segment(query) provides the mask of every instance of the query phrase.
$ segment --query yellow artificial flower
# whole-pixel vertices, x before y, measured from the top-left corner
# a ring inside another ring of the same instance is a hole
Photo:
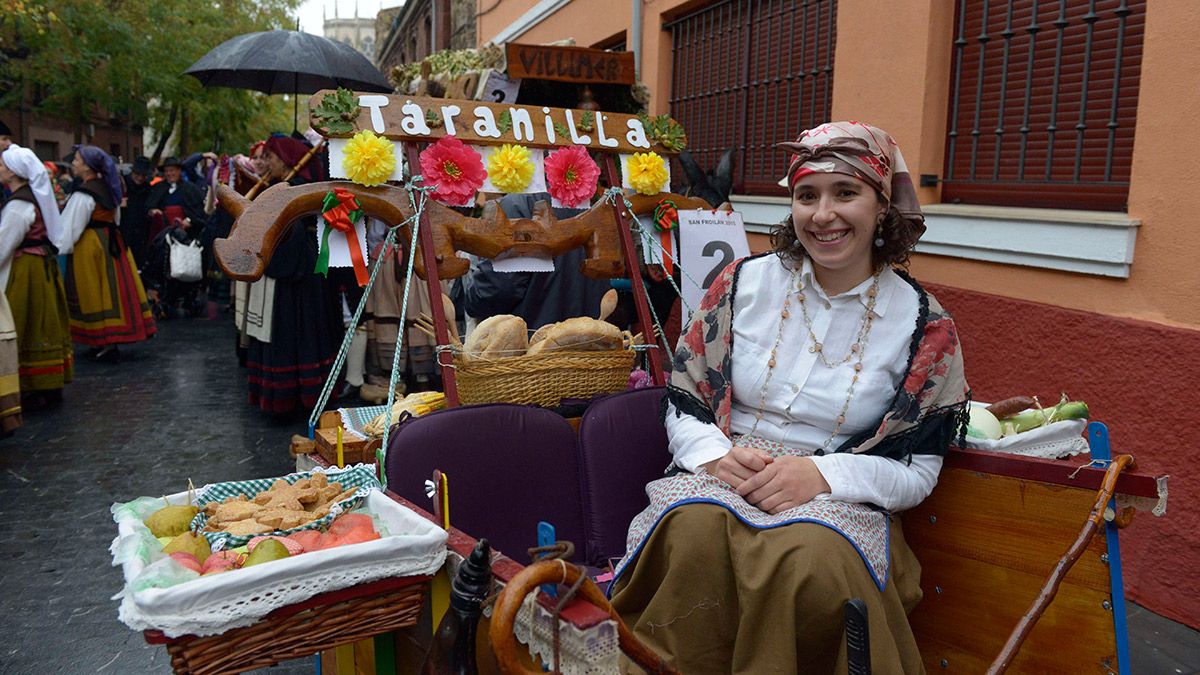
[[[665,160],[655,152],[635,153],[627,160],[626,166],[630,185],[639,193],[646,195],[654,195],[662,192],[669,178]]]
[[[387,181],[395,171],[396,165],[395,152],[393,142],[377,135],[372,130],[364,130],[356,134],[345,146],[342,167],[346,175],[352,182],[369,187],[379,185]]]
[[[533,178],[535,171],[535,167],[531,159],[531,154],[528,149],[518,145],[505,144],[490,154],[487,167],[488,175],[493,185],[498,189],[506,193],[519,193],[527,189]]]

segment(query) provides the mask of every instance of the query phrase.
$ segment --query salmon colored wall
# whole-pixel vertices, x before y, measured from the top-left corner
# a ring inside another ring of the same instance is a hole
[[[941,0],[924,0],[905,3],[905,11],[890,13],[886,21],[880,21],[878,7],[871,3],[841,2],[838,7],[834,79],[831,116],[833,120],[853,120],[871,123],[891,133],[902,149],[915,185],[920,173],[941,174],[944,156],[944,139],[950,71],[951,42],[953,38],[954,3]],[[923,188],[919,195],[923,202],[939,202],[936,189]]]
[[[588,46],[630,27],[631,8],[629,2],[616,1],[602,4],[603,10],[599,12],[596,4],[575,2],[567,4],[536,26],[517,38],[518,42],[537,44],[573,38],[578,46]]]
[[[494,35],[508,26],[536,4],[538,0],[478,0],[476,4],[476,12],[487,12],[478,16],[476,20],[476,30],[477,42],[481,45],[491,40]]]

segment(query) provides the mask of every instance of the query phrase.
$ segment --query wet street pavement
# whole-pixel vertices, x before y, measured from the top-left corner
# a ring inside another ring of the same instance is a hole
[[[287,450],[291,435],[306,429],[305,415],[279,422],[247,405],[245,376],[234,355],[234,332],[231,321],[179,320],[160,323],[160,333],[149,342],[122,349],[120,364],[78,362],[75,381],[66,388],[62,407],[25,414],[25,426],[0,443],[0,565],[5,591],[0,603],[0,673],[110,673],[120,675],[171,672],[165,648],[146,644],[141,633],[129,629],[117,620],[117,602],[109,599],[123,587],[120,569],[111,567],[110,543],[117,533],[109,511],[112,502],[185,490],[190,478],[195,484],[276,476],[295,470]],[[313,659],[261,671],[277,675],[314,672]]]
[[[164,647],[147,645],[141,634],[127,628],[117,620],[117,602],[110,599],[123,586],[120,570],[110,566],[109,545],[117,532],[108,508],[115,501],[185,490],[190,478],[195,484],[276,476],[294,470],[287,449],[290,436],[306,429],[305,413],[290,420],[274,420],[247,405],[244,372],[236,363],[232,322],[179,319],[161,324],[159,335],[147,343],[122,350],[123,360],[117,364],[80,362],[61,408],[27,413],[24,427],[0,444],[0,574],[5,591],[0,598],[0,673],[103,673],[125,675],[171,672]],[[1200,673],[1200,634],[1131,604],[1129,614],[1134,673]],[[255,672],[271,675],[297,675],[316,672],[311,657]]]

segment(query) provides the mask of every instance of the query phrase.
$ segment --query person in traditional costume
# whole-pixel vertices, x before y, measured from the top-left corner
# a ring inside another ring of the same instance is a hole
[[[0,156],[0,179],[14,191],[0,215],[0,287],[5,289],[4,299],[11,310],[19,367],[20,394],[28,407],[41,407],[61,401],[63,387],[73,379],[73,355],[66,298],[52,240],[61,230],[60,217],[49,174],[33,152],[23,147],[12,146]],[[0,342],[0,353],[6,348]],[[1,401],[0,408],[8,409]]]
[[[853,121],[823,124],[782,146],[793,154],[786,179],[791,195],[791,217],[773,231],[773,251],[732,263],[711,286],[676,347],[663,417],[674,461],[668,475],[646,486],[651,505],[631,522],[625,555],[615,569],[613,605],[641,639],[685,673],[847,672],[842,605],[860,597],[868,607],[872,673],[923,673],[922,661],[906,616],[921,598],[918,562],[904,540],[896,514],[920,503],[932,491],[949,445],[961,442],[969,396],[954,322],[936,300],[901,269],[925,224],[898,144],[882,129]]]
[[[119,229],[119,207],[122,197],[122,180],[115,164],[108,154],[96,146],[76,145],[72,167],[82,183],[71,195],[63,211],[61,232],[56,242],[51,231],[52,241],[62,253],[68,254],[66,285],[66,294],[72,340],[90,348],[89,356],[94,359],[112,361],[118,360],[118,345],[144,341],[154,335],[156,328],[142,283],[137,273],[133,257],[125,245]]]
[[[251,285],[248,299],[237,298],[243,324],[253,315],[253,325],[248,326],[249,343],[246,359],[249,402],[263,411],[283,415],[299,409],[310,409],[315,405],[339,347],[342,328],[342,312],[336,284],[329,283],[314,271],[318,254],[315,217],[305,217],[292,222],[274,252],[262,279]],[[269,173],[275,181],[282,181],[309,151],[308,145],[291,138],[276,135],[267,141],[263,153]],[[288,182],[294,186],[320,179],[320,168],[313,162],[296,172]]]

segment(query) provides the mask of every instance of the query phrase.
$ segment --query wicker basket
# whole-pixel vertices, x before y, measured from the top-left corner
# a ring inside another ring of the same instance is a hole
[[[158,631],[145,631],[147,643],[166,645],[174,672],[179,675],[215,675],[268,667],[278,662],[308,656],[321,651],[414,625],[418,619],[428,586],[428,576],[384,580],[320,595],[294,606],[281,608],[251,626],[231,629],[220,635],[202,637],[190,636],[168,639]]]
[[[626,389],[636,354],[633,349],[607,351],[567,351],[542,354],[464,361],[461,354],[455,354],[456,379],[460,400],[464,405],[499,402],[556,407],[563,398],[588,398],[596,394],[618,392]]]

